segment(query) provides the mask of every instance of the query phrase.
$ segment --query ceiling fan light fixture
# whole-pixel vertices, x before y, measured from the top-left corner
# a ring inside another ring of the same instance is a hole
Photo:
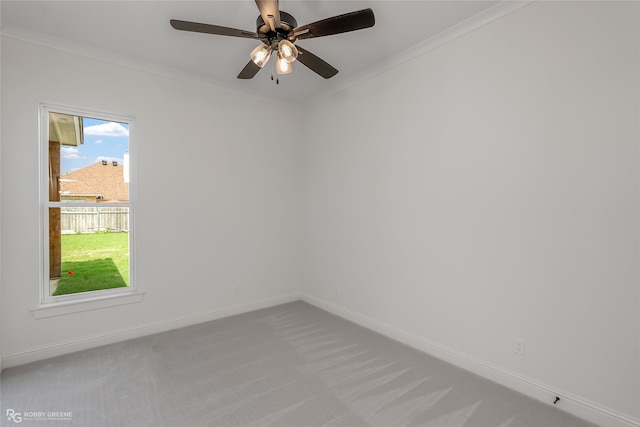
[[[278,51],[279,57],[281,57],[283,61],[290,63],[296,60],[298,55],[298,51],[294,44],[288,40],[284,39],[279,42],[278,47]]]
[[[300,53],[301,64],[325,79],[331,78],[337,74],[338,70],[320,58],[305,49],[294,45],[295,41],[328,36],[360,30],[371,27],[375,25],[375,17],[372,8],[364,9],[327,18],[299,27],[293,16],[279,9],[279,0],[254,0],[260,13],[256,21],[256,32],[249,31],[217,25],[173,19],[169,21],[171,27],[177,30],[258,40],[263,42],[250,53],[251,58],[240,72],[236,78],[245,80],[251,79],[265,66],[271,56],[276,52],[277,62],[274,66],[280,75],[291,72],[291,63],[296,60]]]
[[[271,55],[271,50],[267,45],[261,44],[254,49],[250,54],[251,59],[258,67],[262,68],[266,64],[269,59]]]
[[[279,52],[278,51],[276,65],[277,74],[288,74],[292,72],[292,67],[291,63],[287,61],[281,56]]]

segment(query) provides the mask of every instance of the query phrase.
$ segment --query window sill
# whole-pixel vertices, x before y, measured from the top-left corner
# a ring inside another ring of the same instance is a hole
[[[35,318],[39,319],[69,314],[128,304],[141,302],[143,300],[144,292],[129,293],[116,295],[111,295],[74,301],[44,304],[30,310]]]

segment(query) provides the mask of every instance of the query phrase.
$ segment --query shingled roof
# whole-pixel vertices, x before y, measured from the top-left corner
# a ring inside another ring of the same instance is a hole
[[[124,182],[123,169],[122,165],[114,165],[111,161],[106,164],[100,162],[67,174],[61,177],[60,182],[60,191],[63,199],[70,199],[76,196],[80,196],[84,197],[91,196],[96,197],[96,201],[113,202],[127,202],[129,199],[129,188],[128,184]]]

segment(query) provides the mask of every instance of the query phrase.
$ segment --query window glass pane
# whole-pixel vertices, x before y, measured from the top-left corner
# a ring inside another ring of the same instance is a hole
[[[107,227],[103,227],[103,231],[81,232],[76,232],[72,229],[62,230],[59,250],[50,252],[50,257],[59,256],[58,262],[52,262],[50,266],[57,266],[57,271],[51,272],[50,289],[50,295],[55,296],[129,286],[129,233],[125,231],[112,231]],[[70,224],[82,224],[86,226],[100,222],[105,224],[110,222],[115,223],[121,221],[125,216],[128,220],[128,208],[66,208],[50,208],[50,212],[58,210],[61,219],[61,223],[68,228]]]
[[[57,296],[130,286],[129,271],[129,172],[128,168],[129,130],[128,124],[73,115],[50,112],[48,116],[49,121],[48,186],[49,201],[56,204],[48,207],[49,237],[49,296]],[[68,206],[60,205],[56,202],[74,203]],[[86,207],[77,205],[87,203]]]
[[[129,129],[127,124],[55,113],[49,113],[49,200],[65,202],[94,202],[125,203],[129,201],[128,168]]]

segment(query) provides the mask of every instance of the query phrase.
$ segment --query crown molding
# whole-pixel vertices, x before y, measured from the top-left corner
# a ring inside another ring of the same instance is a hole
[[[211,79],[184,71],[110,51],[52,36],[16,26],[8,26],[2,29],[1,35],[7,37],[83,56],[116,64],[170,78],[205,86],[232,93],[246,98],[255,99],[290,108],[291,103],[260,95],[250,91],[234,88]],[[424,41],[409,47],[378,66],[364,73],[344,81],[314,97],[299,103],[297,106],[303,108],[313,105],[351,87],[357,86],[381,74],[421,56],[430,51],[454,40],[537,1],[538,0],[504,0],[499,3]]]
[[[7,37],[87,57],[166,77],[198,85],[205,86],[235,94],[246,98],[257,99],[282,106],[288,106],[289,104],[281,101],[256,94],[250,91],[230,87],[208,78],[151,62],[107,50],[34,31],[17,26],[6,26],[0,33],[3,37]]]
[[[411,61],[435,49],[453,41],[492,22],[534,3],[539,0],[504,0],[499,3],[437,34],[402,51],[383,63],[355,77],[351,78],[313,98],[303,103],[301,107],[306,108],[330,97],[351,87],[357,86],[375,77],[401,65]]]

